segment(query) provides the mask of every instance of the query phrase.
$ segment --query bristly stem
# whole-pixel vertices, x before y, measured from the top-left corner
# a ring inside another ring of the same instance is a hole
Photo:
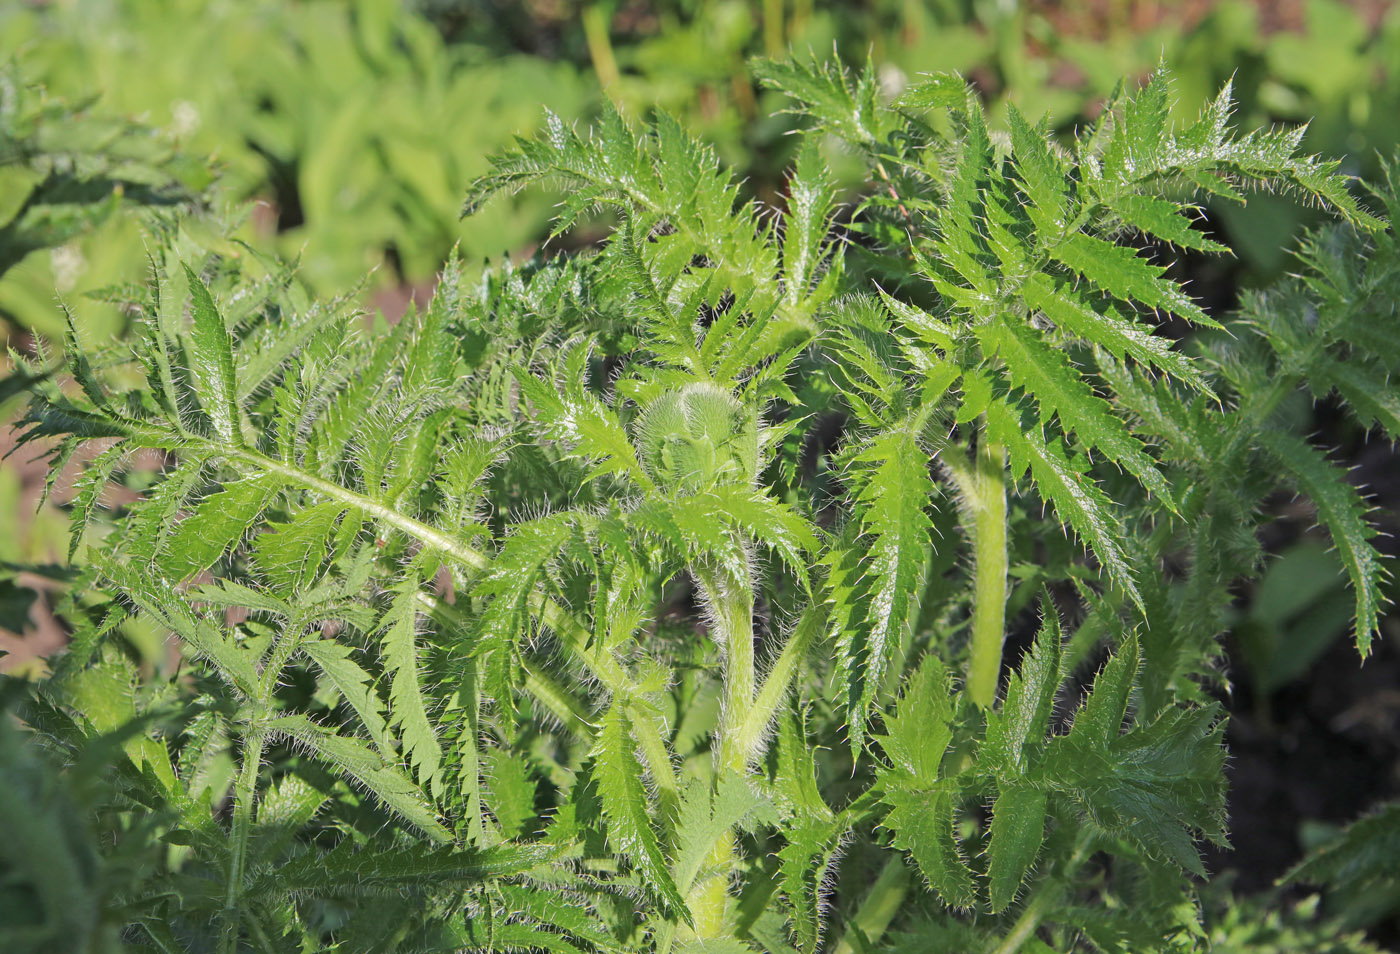
[[[802,614],[783,648],[767,672],[754,700],[736,731],[734,757],[745,766],[760,754],[759,749],[769,725],[789,691],[802,662],[820,634],[826,621],[825,605],[818,601],[813,601]]]
[[[241,898],[245,873],[247,846],[252,825],[254,804],[266,736],[261,728],[253,725],[245,735],[239,776],[235,788],[235,799],[230,838],[230,850],[220,950],[223,954],[233,954],[237,949],[241,918]]]
[[[970,653],[966,690],[971,701],[984,709],[994,704],[998,685],[1005,627],[1008,563],[1006,472],[1006,450],[999,444],[984,439],[977,451],[975,462],[970,462],[955,448],[946,448],[942,456],[949,473],[958,487],[962,513],[973,545],[974,567],[974,596]]]
[[[300,619],[289,622],[267,654],[258,691],[253,720],[244,736],[240,768],[235,787],[235,801],[231,825],[229,863],[225,897],[223,933],[220,944],[221,954],[233,954],[237,949],[242,917],[241,897],[245,879],[247,846],[253,824],[258,782],[267,735],[258,720],[271,704],[281,674],[301,643],[306,628]]]
[[[753,705],[756,686],[753,625],[753,595],[748,581],[734,579],[732,574],[712,565],[698,564],[692,567],[717,631],[714,635],[725,654],[723,704],[719,734],[719,769],[744,773],[747,757],[741,738],[747,717]]]
[[[1044,917],[1060,900],[1061,886],[1057,881],[1050,890],[1043,890],[1033,895],[1010,930],[997,944],[990,954],[1014,954],[1034,935]]]
[[[703,939],[723,938],[731,933],[725,917],[728,904],[731,874],[739,860],[733,830],[727,830],[716,840],[706,860],[706,866],[711,872],[695,882],[686,899],[694,920],[694,932],[697,937]]]
[[[757,756],[768,725],[786,696],[802,659],[822,629],[825,618],[821,604],[813,603],[803,614],[752,700],[733,720],[726,719],[719,766],[721,771],[746,772],[750,762]],[[694,930],[698,937],[723,937],[727,929],[724,918],[728,901],[729,874],[738,861],[734,834],[731,829],[717,839],[705,864],[715,873],[699,881],[688,891],[687,900],[695,919]],[[752,669],[752,610],[749,602],[748,644],[750,648],[749,664]],[[726,690],[726,707],[731,703]]]
[[[748,717],[753,707],[756,687],[753,618],[754,601],[750,582],[708,562],[696,562],[692,570],[713,619],[715,640],[720,644],[725,657],[722,713],[718,730],[717,773],[746,773],[748,754],[743,740]],[[726,831],[712,846],[708,863],[713,872],[696,883],[686,898],[694,919],[694,931],[698,938],[720,938],[729,933],[725,917],[728,901],[731,872],[739,861],[733,831]]]

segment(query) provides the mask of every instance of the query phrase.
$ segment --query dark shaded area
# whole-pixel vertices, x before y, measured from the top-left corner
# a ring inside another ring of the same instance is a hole
[[[268,172],[268,183],[272,186],[276,215],[276,228],[279,233],[305,225],[305,216],[302,206],[295,162],[284,159],[271,152],[258,143],[249,141],[249,146],[266,160]]]
[[[1208,865],[1213,870],[1236,869],[1238,886],[1245,891],[1266,890],[1300,858],[1303,848],[1299,838],[1305,821],[1345,824],[1381,800],[1400,795],[1400,643],[1390,633],[1363,666],[1347,640],[1336,640],[1317,662],[1309,679],[1292,684],[1265,700],[1256,696],[1246,671],[1232,673],[1235,690],[1229,702],[1231,717],[1228,729],[1232,851],[1211,850]]]

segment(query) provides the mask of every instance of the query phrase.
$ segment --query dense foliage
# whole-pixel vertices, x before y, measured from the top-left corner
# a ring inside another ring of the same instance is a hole
[[[664,114],[640,132],[614,111],[585,135],[552,115],[472,186],[466,210],[537,182],[563,187],[559,234],[587,220],[610,230],[601,251],[499,269],[472,286],[454,257],[426,310],[366,327],[353,299],[312,300],[289,267],[257,255],[194,257],[155,234],[150,281],[124,304],[140,317],[136,344],[96,347],[71,327],[61,357],[22,362],[15,378],[33,393],[24,437],[64,460],[91,454],[71,510],[78,579],[58,607],[74,638],[47,678],[9,693],[26,727],[0,726],[5,806],[18,835],[0,842],[0,910],[10,946],[72,951],[596,951],[1135,950],[1264,950],[1310,934],[1305,914],[1265,924],[1205,923],[1200,842],[1226,842],[1218,643],[1234,585],[1261,572],[1263,501],[1282,489],[1306,496],[1330,534],[1353,589],[1356,648],[1372,650],[1384,576],[1362,494],[1279,410],[1295,394],[1332,395],[1365,427],[1400,435],[1395,313],[1397,181],[1380,183],[1368,212],[1332,163],[1298,154],[1302,129],[1234,132],[1228,87],[1187,127],[1171,125],[1168,76],[1119,91],[1069,149],[1011,107],[1003,130],[959,77],[926,76],[889,104],[874,71],[764,60],[756,72],[788,97],[804,136],[780,212],[745,200],[711,151]],[[1338,221],[1308,238],[1293,278],[1212,319],[1147,251],[1226,251],[1197,221],[1197,201],[1264,190],[1323,208]],[[1394,810],[1364,820],[1296,872],[1297,880],[1393,879]],[[168,674],[139,673],[126,634],[139,625],[170,633],[182,663]],[[835,141],[869,171],[863,201],[842,209],[822,149]],[[1201,329],[1182,347],[1167,333]]]

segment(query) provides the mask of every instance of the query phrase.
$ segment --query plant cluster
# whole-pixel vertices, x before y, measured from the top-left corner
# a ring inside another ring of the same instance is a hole
[[[251,255],[190,260],[155,242],[149,283],[126,304],[141,316],[135,347],[93,348],[71,329],[61,356],[24,364],[26,440],[64,460],[92,453],[70,511],[79,577],[58,608],[74,637],[48,678],[11,693],[31,745],[5,726],[4,794],[25,814],[24,838],[0,840],[1,904],[10,941],[45,950],[731,952],[1206,950],[1200,842],[1226,843],[1218,638],[1236,585],[1267,565],[1258,534],[1280,489],[1310,499],[1349,576],[1357,650],[1370,652],[1386,578],[1363,497],[1313,441],[1288,429],[1279,408],[1297,395],[1330,395],[1365,427],[1400,435],[1395,309],[1400,252],[1384,218],[1365,210],[1333,163],[1298,154],[1301,128],[1235,133],[1228,86],[1191,125],[1171,125],[1168,76],[1119,92],[1067,149],[1012,107],[1002,130],[960,77],[929,75],[887,104],[874,71],[764,60],[756,72],[788,97],[804,136],[780,212],[746,201],[710,149],[665,115],[641,131],[611,111],[586,135],[552,115],[472,187],[467,213],[498,194],[546,183],[563,187],[557,234],[588,220],[610,229],[601,250],[492,271],[473,287],[454,258],[427,309],[366,328],[352,299],[312,300],[287,266]],[[1237,315],[1210,317],[1146,250],[1226,251],[1198,222],[1197,201],[1282,191],[1339,219],[1306,241],[1296,278],[1250,297]],[[181,660],[174,671],[138,672],[125,633],[151,624],[170,634]],[[835,139],[869,171],[863,201],[843,209],[820,145]],[[1299,878],[1340,879],[1375,836],[1367,827],[1300,869]],[[1244,951],[1308,929],[1292,921],[1255,934],[1216,925]],[[1395,180],[1374,193],[1391,220],[1400,210]],[[1392,877],[1385,858],[1371,857],[1366,878]],[[1361,824],[1394,832],[1393,811]]]

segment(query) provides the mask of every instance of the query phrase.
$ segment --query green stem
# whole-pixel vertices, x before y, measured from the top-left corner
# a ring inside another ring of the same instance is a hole
[[[821,603],[812,603],[804,612],[792,634],[769,670],[755,698],[743,711],[742,719],[732,732],[724,734],[719,771],[745,772],[757,754],[769,723],[786,696],[808,649],[822,629],[825,618]],[[696,870],[676,872],[678,887],[684,894],[693,918],[693,929],[685,929],[685,937],[710,938],[728,937],[731,932],[725,916],[728,910],[730,877],[739,860],[734,832],[730,829],[723,832],[713,842],[703,864],[712,873],[696,881]],[[677,936],[677,925],[667,925],[658,936],[657,954],[668,954]],[[750,609],[749,643],[752,647],[751,613]]]
[[[707,562],[698,562],[691,567],[706,606],[714,619],[712,637],[722,648],[724,656],[722,709],[718,734],[716,774],[736,773],[742,775],[747,771],[748,753],[745,741],[748,720],[753,710],[756,684],[753,621],[753,594],[747,579],[737,579],[727,571]],[[733,830],[725,830],[713,843],[706,862],[712,873],[693,884],[685,896],[692,915],[694,935],[702,939],[727,937],[732,933],[726,920],[731,875],[739,860]]]
[[[241,917],[241,900],[246,864],[247,845],[253,821],[253,809],[265,740],[265,734],[260,727],[250,727],[244,738],[241,767],[235,789],[235,803],[231,827],[229,863],[223,919],[224,923],[220,949],[225,954],[234,954],[237,948]]]
[[[764,43],[767,55],[771,58],[780,59],[784,52],[784,21],[783,0],[763,0],[763,27]]]
[[[292,619],[267,654],[258,689],[260,697],[255,703],[254,719],[244,737],[244,745],[239,774],[235,787],[235,802],[230,835],[230,856],[226,890],[223,933],[220,948],[226,954],[236,951],[242,918],[241,901],[246,865],[247,846],[253,822],[258,780],[267,736],[258,721],[262,713],[272,705],[273,696],[281,674],[301,643],[306,624],[300,619]]]
[[[810,604],[754,695],[753,616],[752,598],[747,586],[736,585],[714,567],[698,566],[692,568],[715,618],[726,653],[725,711],[720,732],[721,743],[717,771],[744,774],[760,748],[769,722],[783,701],[807,651],[822,629],[825,618],[821,603]],[[727,918],[731,874],[740,860],[732,828],[715,837],[703,866],[712,873],[696,881],[694,871],[677,871],[677,880],[693,918],[693,929],[682,929],[685,936],[692,934],[699,938],[723,938],[732,934]],[[670,925],[658,937],[658,954],[667,954],[677,936],[676,926]]]
[[[560,721],[565,730],[578,739],[587,740],[592,738],[594,731],[587,708],[562,685],[531,660],[522,659],[521,663],[524,679],[524,688],[543,708]]]
[[[270,704],[282,672],[295,653],[301,642],[305,631],[305,622],[298,617],[288,621],[268,653],[261,674],[260,694],[264,704]]]
[[[978,706],[988,708],[994,704],[999,677],[1004,636],[1007,592],[1008,546],[1005,448],[985,439],[978,450],[974,465],[953,448],[945,448],[942,456],[960,492],[964,520],[973,543],[974,565],[974,598],[969,667],[966,686],[969,698]]]
[[[409,516],[372,498],[253,450],[229,447],[208,441],[208,448],[227,458],[240,461],[264,472],[275,474],[287,480],[356,508],[400,530],[462,563],[478,570],[488,568],[490,557],[450,534]]]
[[[247,922],[249,930],[258,946],[266,954],[273,954],[278,950],[271,942],[266,930],[256,918],[250,918]]]
[[[686,897],[694,922],[693,931],[698,938],[709,939],[726,937],[732,934],[726,919],[729,896],[730,875],[739,860],[733,830],[726,830],[715,843],[705,863],[713,873],[694,883]]]
[[[482,570],[490,566],[491,558],[446,531],[442,531],[367,496],[255,451],[210,445],[215,452],[267,473],[272,473],[300,486],[359,509],[473,569]],[[590,637],[588,628],[542,594],[534,594],[530,600],[531,609],[592,672],[608,691],[614,693],[628,689],[631,684],[620,664],[608,654],[591,652],[586,648]],[[434,601],[433,606],[446,605]]]
[[[680,802],[679,785],[671,755],[661,730],[661,721],[654,711],[633,704],[628,710],[634,736],[657,789],[659,814],[662,819],[671,820],[677,817]]]
[[[609,32],[609,22],[611,18],[612,2],[600,2],[590,5],[583,13],[583,24],[586,44],[601,87],[607,89],[618,81],[620,73],[612,47]]]

